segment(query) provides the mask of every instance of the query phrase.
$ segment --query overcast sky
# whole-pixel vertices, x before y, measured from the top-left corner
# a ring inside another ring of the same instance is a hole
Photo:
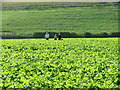
[[[120,0],[0,0],[0,1],[5,2],[119,2]]]

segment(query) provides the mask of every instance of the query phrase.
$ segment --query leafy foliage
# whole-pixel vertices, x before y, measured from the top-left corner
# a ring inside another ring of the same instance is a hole
[[[2,68],[1,73],[2,85],[0,85],[4,88],[118,88],[118,53],[119,55],[118,46],[118,39],[116,38],[97,38],[99,39],[88,38],[76,39],[72,38],[70,39],[66,39],[57,41],[53,40],[35,39],[13,39],[9,40],[3,39],[2,42],[2,57],[1,64]]]

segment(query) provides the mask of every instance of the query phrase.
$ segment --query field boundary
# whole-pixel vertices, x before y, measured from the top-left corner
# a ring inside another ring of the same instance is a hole
[[[74,33],[66,32],[61,32],[62,38],[106,38],[110,37],[108,38],[113,37],[120,37],[120,32],[113,32],[109,34],[105,32],[96,34],[93,34],[89,32],[87,32],[83,34],[79,34],[72,32]],[[20,35],[15,35],[17,34],[13,32],[9,34],[4,34],[2,33],[1,37],[2,35],[2,39],[17,39],[32,38],[44,38],[44,36],[46,32],[35,32],[33,35],[29,36],[25,35],[27,36],[23,35],[24,36]],[[53,38],[55,34],[58,34],[60,32],[49,32],[50,36],[50,38]]]

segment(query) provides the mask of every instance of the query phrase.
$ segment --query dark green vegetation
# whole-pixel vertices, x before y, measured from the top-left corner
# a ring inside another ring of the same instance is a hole
[[[118,3],[74,3],[40,3],[36,2],[38,3],[3,3],[3,27],[3,37],[37,37],[35,36],[34,36],[36,32],[64,32],[75,33],[80,36],[84,35],[87,32],[94,34],[106,33],[110,36],[112,32],[118,32]]]
[[[2,68],[0,76],[2,80],[2,82],[1,86],[4,88],[37,88],[35,87],[44,88],[118,88],[119,83],[118,68],[118,58],[119,60],[118,54],[119,56],[118,38],[89,38],[76,39],[70,38],[72,39],[66,39],[58,41],[53,40],[51,39],[47,41],[43,39],[11,39],[9,40],[3,39],[2,44],[2,57],[1,64]]]

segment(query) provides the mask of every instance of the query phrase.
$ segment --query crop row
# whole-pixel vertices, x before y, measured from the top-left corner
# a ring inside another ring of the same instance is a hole
[[[58,41],[51,40],[37,39],[20,39],[2,40],[2,57],[1,64],[2,68],[0,76],[2,80],[2,85],[0,85],[4,88],[57,88],[118,88],[119,83],[118,76],[118,39],[116,38],[100,38],[98,39],[94,38],[88,39],[90,38],[76,39],[72,38],[70,39],[66,39]]]

